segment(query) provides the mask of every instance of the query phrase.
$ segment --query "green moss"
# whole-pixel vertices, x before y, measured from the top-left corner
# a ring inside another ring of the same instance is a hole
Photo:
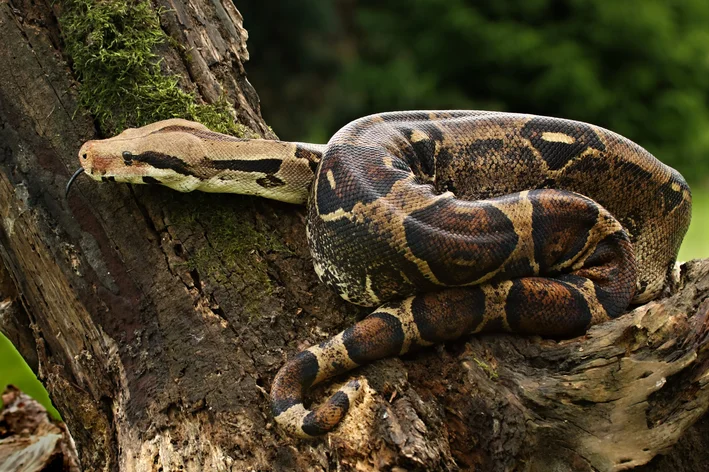
[[[198,269],[202,273],[206,274],[218,281],[244,264],[244,259],[250,259],[248,255],[253,255],[256,248],[264,249],[269,245],[266,236],[258,232],[249,224],[239,220],[228,208],[217,207],[211,209],[208,213],[199,215],[199,221],[207,230],[207,235],[210,245],[199,249],[189,260],[190,267]],[[263,284],[270,286],[268,276],[249,260],[250,274]]]
[[[486,373],[491,380],[496,380],[500,377],[499,376],[495,369],[487,363],[475,357],[473,359],[476,364]]]
[[[176,226],[191,226],[196,223],[204,228],[209,245],[197,249],[195,253],[188,255],[188,266],[218,283],[223,284],[228,282],[231,274],[236,274],[249,285],[263,287],[267,296],[271,293],[271,283],[267,273],[267,266],[260,254],[269,252],[292,253],[281,240],[258,221],[254,223],[243,220],[243,213],[227,205],[215,205],[208,195],[191,195],[189,200],[178,206],[180,213],[171,215],[169,220]]]
[[[81,104],[91,112],[104,135],[113,135],[128,127],[140,126],[159,120],[178,117],[198,121],[215,131],[250,138],[258,137],[253,131],[234,121],[234,110],[225,99],[210,105],[199,104],[196,95],[178,87],[178,77],[170,74],[167,66],[156,53],[161,47],[181,48],[161,30],[158,14],[147,0],[68,0],[62,3],[63,10],[59,19],[66,50],[72,60],[74,72],[81,83],[79,91]],[[274,251],[287,251],[284,245],[255,224],[240,219],[242,214],[225,205],[216,205],[205,196],[192,195],[179,205],[180,214],[170,217],[175,225],[202,225],[209,243],[188,254],[188,266],[218,284],[245,284],[253,288],[253,294],[242,294],[255,309],[264,293],[269,294],[272,288],[265,263],[259,253]],[[193,60],[189,51],[182,50],[186,61]]]
[[[262,315],[261,305],[264,297],[272,294],[273,288],[268,272],[268,267],[261,255],[262,253],[281,249],[283,244],[266,231],[240,218],[240,214],[227,206],[190,206],[184,211],[188,211],[186,218],[197,220],[205,229],[209,245],[201,247],[193,254],[189,255],[188,266],[219,285],[235,285],[243,298],[243,309],[249,323]]]
[[[208,105],[197,103],[195,95],[179,88],[177,76],[164,74],[166,68],[154,51],[167,43],[168,37],[160,27],[159,19],[148,0],[69,0],[63,3],[63,11],[59,19],[67,51],[72,60],[75,73],[81,84],[79,92],[81,104],[87,108],[96,119],[104,135],[114,135],[127,127],[140,126],[163,119],[179,117],[201,122],[213,130],[243,137],[253,137],[254,133],[246,127],[235,122],[232,109],[226,101]]]

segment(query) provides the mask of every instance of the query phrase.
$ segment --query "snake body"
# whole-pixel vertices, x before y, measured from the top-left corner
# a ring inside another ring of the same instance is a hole
[[[181,191],[199,190],[257,195],[307,206],[307,236],[316,272],[322,281],[352,303],[376,308],[368,317],[335,336],[292,357],[276,375],[271,388],[273,416],[286,431],[299,436],[316,436],[333,430],[363,390],[357,379],[349,382],[320,406],[310,411],[303,406],[303,395],[311,386],[363,364],[472,333],[502,330],[563,338],[581,334],[593,324],[620,316],[631,303],[642,303],[657,297],[670,281],[679,247],[688,227],[691,213],[691,191],[682,176],[633,142],[613,132],[582,122],[529,115],[467,111],[385,113],[358,119],[336,132],[327,145],[239,139],[212,132],[200,124],[183,120],[169,120],[126,131],[111,139],[86,142],[79,154],[83,170],[96,180],[162,184]]]

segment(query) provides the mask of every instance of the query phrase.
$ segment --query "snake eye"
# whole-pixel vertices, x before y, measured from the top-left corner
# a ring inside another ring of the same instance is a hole
[[[83,159],[87,159],[87,153],[83,153],[82,157]]]
[[[123,151],[122,154],[123,159],[127,161],[129,161],[133,159],[133,154],[129,151]]]

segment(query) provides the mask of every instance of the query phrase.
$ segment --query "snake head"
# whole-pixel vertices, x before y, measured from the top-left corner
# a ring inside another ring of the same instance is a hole
[[[140,128],[127,129],[115,137],[101,140],[92,140],[84,143],[79,152],[79,160],[82,167],[74,176],[75,177],[82,171],[95,180],[134,183],[158,183],[183,191],[190,191],[200,179],[200,163],[204,156],[203,142],[195,133],[210,131],[205,127],[198,123],[180,119],[170,119],[151,124]],[[67,187],[67,193],[72,182],[73,178]]]

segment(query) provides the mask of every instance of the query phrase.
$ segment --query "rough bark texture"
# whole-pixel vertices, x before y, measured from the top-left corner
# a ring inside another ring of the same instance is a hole
[[[707,460],[707,419],[691,426],[707,410],[707,319],[709,307],[709,260],[685,265],[679,291],[671,298],[644,306],[575,340],[562,342],[511,336],[473,337],[400,359],[387,359],[352,373],[367,382],[366,396],[332,436],[309,442],[286,437],[273,424],[267,393],[274,374],[288,356],[345,328],[365,313],[343,302],[317,282],[306,247],[303,208],[233,195],[177,194],[165,189],[78,181],[68,202],[61,196],[81,142],[95,136],[93,121],[77,108],[72,72],[66,63],[51,1],[0,1],[0,236],[4,292],[13,294],[0,326],[36,369],[72,433],[83,470],[531,470],[623,470],[647,463],[658,453],[671,453],[642,469],[689,471]],[[163,51],[172,70],[181,71],[208,102],[225,94],[236,106],[238,119],[262,135],[270,133],[260,117],[257,96],[244,76],[245,38],[240,16],[229,0],[164,1],[163,27],[178,43],[190,45],[190,61],[178,50]],[[314,390],[312,399],[322,399],[342,378]],[[670,449],[679,440],[679,453]]]

